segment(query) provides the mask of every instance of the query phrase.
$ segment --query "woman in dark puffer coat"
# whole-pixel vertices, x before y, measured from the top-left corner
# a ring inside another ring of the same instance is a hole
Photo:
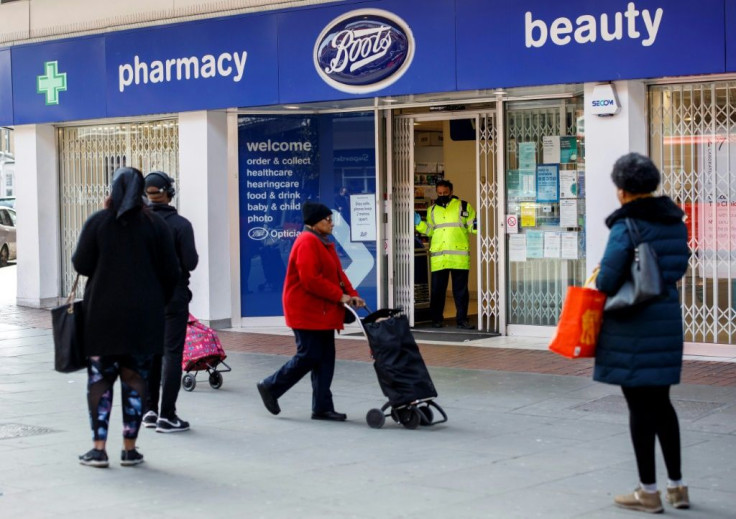
[[[618,159],[613,168],[612,177],[621,206],[606,219],[610,233],[596,282],[597,288],[610,296],[615,294],[629,276],[635,248],[624,219],[631,218],[638,228],[642,241],[650,243],[657,253],[659,266],[666,292],[661,296],[632,308],[604,313],[595,359],[594,380],[621,386],[628,405],[630,429],[641,484],[632,494],[617,496],[614,501],[619,507],[654,513],[662,511],[662,504],[656,483],[655,464],[655,437],[659,439],[668,472],[667,501],[678,509],[689,507],[687,486],[682,482],[678,418],[669,398],[670,386],[680,382],[683,348],[683,330],[682,313],[676,284],[686,272],[690,255],[686,227],[683,221],[684,213],[669,197],[652,197],[660,182],[660,173],[649,158],[633,152]]]

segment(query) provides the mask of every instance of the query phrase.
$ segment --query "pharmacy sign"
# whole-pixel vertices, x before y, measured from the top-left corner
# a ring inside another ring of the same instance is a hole
[[[67,90],[67,74],[58,72],[58,61],[50,61],[44,63],[45,74],[37,77],[37,93],[45,95],[45,105],[59,105],[59,93]]]

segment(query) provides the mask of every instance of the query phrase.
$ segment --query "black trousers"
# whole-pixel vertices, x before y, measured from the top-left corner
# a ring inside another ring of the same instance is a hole
[[[297,353],[277,371],[269,377],[264,379],[264,383],[269,387],[274,397],[279,398],[304,377],[310,371],[313,394],[312,403],[312,411],[316,413],[335,411],[330,387],[334,376],[335,360],[335,349],[334,330],[307,330],[293,329],[296,341]]]
[[[174,309],[167,308],[165,319],[164,352],[163,356],[159,355],[154,356],[152,368],[147,383],[148,389],[146,403],[146,411],[152,410],[164,418],[173,418],[176,414],[176,403],[181,385],[183,350],[185,342],[188,318],[188,305],[179,305]],[[160,411],[158,413],[160,396]]]
[[[458,324],[467,322],[468,318],[467,316],[469,300],[468,282],[469,274],[469,270],[459,269],[442,269],[444,270],[432,271],[431,276],[430,310],[431,318],[434,323],[441,323],[444,319],[443,315],[447,288],[450,274],[452,278],[452,291],[456,309],[456,320]]]
[[[681,479],[681,450],[678,418],[669,396],[670,386],[646,386],[642,387],[621,387],[629,409],[629,422],[632,441],[636,457],[640,482],[644,484],[656,484],[655,459],[655,438],[659,439],[669,479],[677,481]]]

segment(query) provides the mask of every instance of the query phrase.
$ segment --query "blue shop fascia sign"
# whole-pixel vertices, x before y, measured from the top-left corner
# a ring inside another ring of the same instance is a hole
[[[736,4],[731,0],[701,0],[695,8],[689,0],[651,0],[590,2],[586,0],[513,2],[498,0],[387,0],[344,2],[167,25],[0,49],[0,125],[26,124],[213,109],[506,87],[736,72]]]

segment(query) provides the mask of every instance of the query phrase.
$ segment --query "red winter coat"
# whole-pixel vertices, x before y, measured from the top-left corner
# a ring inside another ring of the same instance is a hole
[[[296,239],[290,253],[283,293],[283,307],[287,326],[293,329],[318,330],[342,330],[345,310],[340,300],[344,292],[352,296],[359,296],[343,271],[333,243],[325,243],[313,231],[305,229]],[[344,285],[345,292],[340,284],[341,280]]]

